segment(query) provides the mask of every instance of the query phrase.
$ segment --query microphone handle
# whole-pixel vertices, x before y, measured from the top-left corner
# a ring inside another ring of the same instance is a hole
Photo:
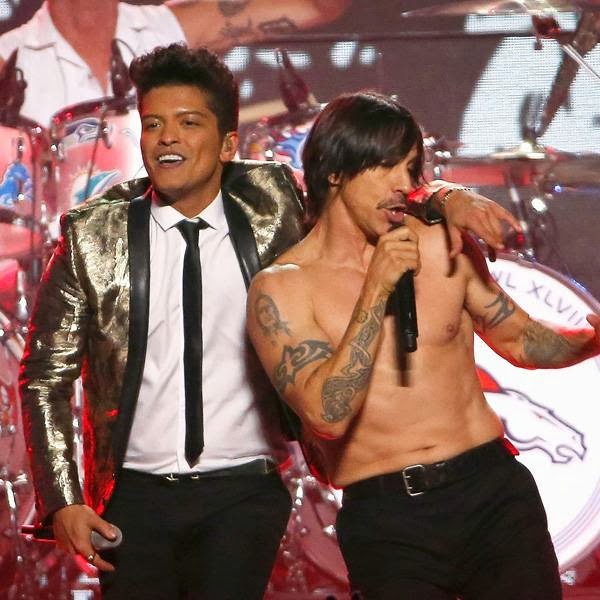
[[[418,334],[417,319],[414,286],[414,272],[410,270],[404,273],[397,283],[395,289],[392,293],[392,306],[394,311],[396,324],[398,348],[400,353],[414,352],[417,348],[417,340]]]

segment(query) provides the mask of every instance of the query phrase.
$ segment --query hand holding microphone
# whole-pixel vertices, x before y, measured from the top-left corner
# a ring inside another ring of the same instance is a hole
[[[90,540],[93,547],[96,551],[101,551],[118,547],[121,543],[123,538],[121,530],[113,524],[112,527],[114,531],[115,535],[115,539],[110,539],[105,537],[101,534],[95,530],[92,531]]]
[[[417,350],[417,342],[418,332],[414,284],[414,269],[409,269],[403,273],[396,283],[389,300],[395,319],[398,350],[399,354],[413,352]],[[396,224],[392,227],[392,231],[396,230],[402,225]]]

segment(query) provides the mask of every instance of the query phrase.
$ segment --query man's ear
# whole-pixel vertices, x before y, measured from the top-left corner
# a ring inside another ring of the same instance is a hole
[[[337,187],[341,185],[341,179],[339,175],[337,174],[333,174],[333,173],[328,175],[328,183],[333,187]]]
[[[232,160],[235,156],[238,150],[239,142],[239,136],[237,132],[228,132],[224,137],[222,144],[221,153],[221,159],[225,162]]]

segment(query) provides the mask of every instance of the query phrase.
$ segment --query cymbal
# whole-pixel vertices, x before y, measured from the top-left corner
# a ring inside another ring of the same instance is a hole
[[[432,165],[438,168],[439,177],[469,186],[505,186],[510,181],[518,185],[540,184],[545,191],[575,190],[580,191],[592,190],[597,191],[600,187],[600,154],[567,152],[524,141],[516,147],[483,156],[452,156]]]
[[[600,154],[590,153],[561,153],[549,166],[549,168],[544,172],[542,183],[543,188],[549,191],[570,190],[584,191],[585,189],[597,191],[600,187]]]
[[[545,15],[557,12],[567,12],[583,10],[600,10],[600,0],[464,0],[454,1],[425,8],[402,12],[401,17],[461,16],[472,14],[486,16],[513,14]]]
[[[515,147],[490,154],[490,158],[493,160],[506,161],[529,161],[551,160],[555,153],[554,151],[532,142],[525,140]]]
[[[540,175],[545,172],[556,159],[556,151],[527,141],[523,142],[514,148],[500,151],[484,156],[453,156],[444,161],[440,168],[441,178],[447,179],[470,186],[505,186],[509,180],[523,186],[532,184]]]

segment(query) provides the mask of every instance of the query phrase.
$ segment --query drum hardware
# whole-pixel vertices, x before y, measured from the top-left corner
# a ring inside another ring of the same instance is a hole
[[[471,14],[483,16],[511,15],[516,14],[527,14],[542,17],[552,16],[555,12],[571,12],[585,10],[600,10],[600,3],[596,0],[457,0],[420,9],[402,12],[401,17],[465,16]]]
[[[590,15],[591,11],[600,11],[600,2],[596,0],[459,0],[454,2],[425,8],[402,12],[399,16],[406,17],[463,16],[471,14],[486,16],[493,16],[509,14],[529,14],[532,21],[532,27],[536,40],[535,50],[542,50],[542,39],[552,39],[558,42],[563,52],[580,66],[586,69],[591,75],[600,80],[600,76],[588,62],[583,58],[582,54],[574,44],[563,40],[562,31],[555,17],[556,12],[564,12],[583,11],[574,39],[581,40],[596,32],[591,44],[587,40],[581,50],[585,53],[597,43],[600,26],[600,15]],[[577,35],[581,31],[583,35]]]
[[[26,544],[20,533],[20,526],[18,512],[18,499],[15,488],[29,484],[25,475],[21,474],[11,481],[3,470],[0,476],[0,490],[4,492],[8,510],[9,528],[2,533],[10,540],[15,568],[13,589],[11,597],[26,600],[30,600],[36,597],[34,582],[31,578]]]
[[[13,50],[9,57],[4,64],[0,76],[0,122],[13,126],[19,119],[19,114],[25,98],[25,90],[27,84],[23,77],[23,73],[21,69],[16,67],[18,48]]]
[[[282,539],[278,558],[270,584],[269,593],[264,598],[280,598],[278,592],[287,592],[292,597],[313,598],[346,598],[349,594],[345,565],[336,542],[334,523],[339,504],[332,489],[321,483],[311,475],[298,444],[293,442],[288,445],[292,459],[289,468],[282,471],[282,479],[289,489],[292,500],[292,510],[287,529]]]
[[[93,146],[89,164],[86,181],[83,194],[83,200],[87,199],[90,195],[92,178],[96,162],[96,158],[100,141],[102,141],[106,149],[110,150],[112,147],[112,142],[110,136],[110,129],[105,117],[109,107],[105,107],[103,112],[100,117],[96,136],[93,142]]]

